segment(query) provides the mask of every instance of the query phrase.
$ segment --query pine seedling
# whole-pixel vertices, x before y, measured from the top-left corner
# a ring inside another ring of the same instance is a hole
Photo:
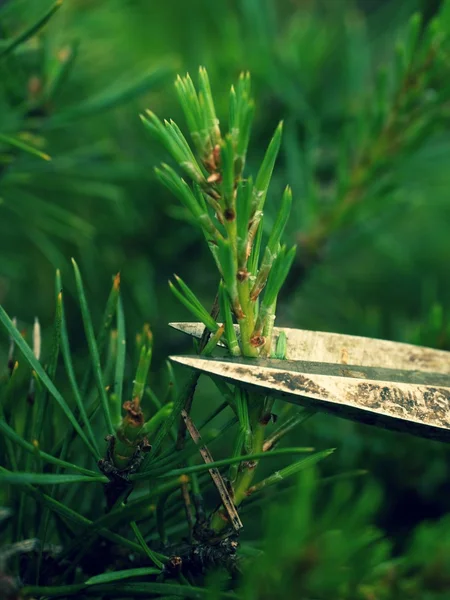
[[[277,126],[259,169],[253,178],[245,170],[254,106],[250,91],[250,75],[242,73],[236,86],[231,88],[229,99],[228,132],[219,122],[206,70],[201,66],[197,90],[189,75],[177,78],[175,86],[186,120],[193,146],[192,150],[179,128],[171,121],[162,122],[151,110],[141,117],[144,125],[167,150],[176,164],[190,178],[190,185],[178,174],[176,169],[166,165],[156,169],[157,177],[179,200],[202,232],[213,255],[220,277],[218,300],[222,328],[183,280],[175,275],[175,283],[170,283],[171,290],[197,321],[202,322],[213,337],[203,352],[214,348],[222,329],[225,333],[220,339],[231,356],[259,357],[278,356],[283,352],[283,339],[279,346],[272,341],[277,299],[295,256],[295,248],[287,249],[282,240],[292,205],[292,193],[288,186],[283,193],[281,204],[268,240],[263,245],[263,213],[273,172],[281,144],[282,122]],[[229,481],[233,488],[234,503],[237,507],[245,499],[254,476],[257,459],[244,461],[244,456],[260,456],[264,447],[265,427],[271,419],[272,400],[261,398],[237,387],[232,393],[225,384],[215,381],[236,416],[239,424],[230,464]],[[220,531],[231,518],[226,504],[209,517],[212,530]],[[194,375],[190,392],[186,394],[183,414],[186,423],[198,375]],[[214,481],[219,493],[223,483]],[[317,455],[317,461],[329,454]]]
[[[236,572],[239,558],[235,538],[225,534],[219,547],[210,537],[209,520],[218,533],[225,522],[222,513],[213,513],[208,521],[204,520],[201,497],[207,485],[203,475],[211,476],[224,506],[224,515],[238,528],[243,526],[236,507],[246,498],[254,469],[242,469],[241,464],[253,464],[269,456],[310,453],[310,461],[299,462],[257,485],[251,496],[324,457],[327,453],[311,454],[312,448],[283,448],[266,452],[255,440],[256,416],[261,412],[243,389],[232,390],[223,382],[215,382],[226,400],[197,427],[182,407],[171,367],[169,371],[169,390],[163,403],[148,386],[153,350],[153,337],[149,326],[145,325],[135,338],[136,366],[129,380],[126,367],[125,320],[120,294],[120,277],[115,275],[99,329],[95,328],[80,271],[74,261],[75,280],[87,345],[88,368],[83,367],[81,384],[72,352],[64,304],[64,293],[59,272],[56,277],[56,311],[49,365],[42,364],[41,333],[37,320],[33,328],[30,345],[4,310],[0,308],[0,321],[10,336],[6,379],[0,393],[0,447],[6,450],[0,469],[0,483],[19,507],[14,521],[15,539],[27,532],[39,540],[37,558],[30,549],[25,551],[31,574],[24,574],[24,596],[38,597],[63,593],[72,595],[110,581],[116,581],[115,590],[126,592],[121,580],[145,574],[162,593],[173,589],[173,584],[160,581],[180,575],[175,567],[181,559],[184,571],[194,578],[221,563],[232,573]],[[168,541],[169,523],[182,532],[194,523],[180,516],[192,495],[196,510],[196,533],[188,546],[178,537],[168,556],[155,549],[153,533],[159,532],[163,541]],[[16,359],[17,350],[32,369],[33,401],[23,424],[18,417],[14,397],[23,388],[28,404],[30,370],[25,368],[25,379]],[[235,424],[239,427],[235,448],[228,458],[214,460],[207,446],[225,435]],[[239,350],[228,296],[222,283],[220,304],[230,324],[228,342]],[[174,421],[179,415],[185,419],[193,442],[178,449]],[[201,350],[207,357],[224,337],[225,325],[218,325]],[[236,414],[217,431],[206,428],[229,404]],[[63,394],[55,382],[59,355],[63,359],[68,382]],[[199,309],[191,290],[179,280],[179,293]],[[75,565],[79,565],[78,585],[58,587],[67,581]],[[56,546],[55,571],[46,571],[49,550]],[[239,496],[233,500],[233,494],[222,474],[221,469],[227,470]],[[92,557],[103,557],[93,575],[91,568]],[[104,496],[106,500],[106,514],[97,513]],[[103,551],[105,538],[112,549],[106,556]],[[177,590],[182,596],[186,582],[183,578]],[[204,462],[193,461],[199,452]],[[153,407],[150,411],[146,404],[150,397]],[[134,558],[117,560],[119,554]],[[141,484],[151,482],[147,492]],[[140,487],[137,494],[130,498],[134,489]],[[183,495],[174,494],[182,487]]]
[[[171,121],[162,122],[150,111],[141,116],[144,125],[165,148],[191,181],[191,186],[171,167],[165,164],[155,170],[158,178],[180,201],[203,232],[217,265],[222,282],[221,307],[225,323],[225,341],[233,355],[240,354],[251,357],[270,355],[272,344],[271,334],[274,315],[261,301],[262,293],[269,279],[273,267],[280,252],[283,232],[290,214],[292,195],[289,187],[285,190],[278,215],[266,246],[262,251],[259,238],[263,225],[263,211],[273,171],[281,143],[282,123],[278,125],[254,180],[245,174],[245,164],[249,143],[254,104],[250,94],[250,77],[248,73],[241,75],[237,85],[230,90],[228,133],[219,124],[206,69],[200,67],[198,91],[189,75],[177,78],[176,89],[188,126],[193,145],[192,150],[179,128]],[[185,283],[177,277],[181,292],[171,283],[171,289],[196,319],[204,323],[210,331],[215,332],[218,326]],[[271,285],[270,306],[274,307],[280,286]],[[229,311],[239,326],[238,339],[232,331]],[[260,304],[265,307],[261,314]]]

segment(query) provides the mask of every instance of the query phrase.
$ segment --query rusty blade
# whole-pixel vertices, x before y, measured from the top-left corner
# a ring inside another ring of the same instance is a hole
[[[403,343],[364,337],[333,333],[287,328],[275,327],[273,335],[273,352],[280,332],[285,332],[287,340],[287,347],[286,358],[290,360],[308,361],[338,364],[344,364],[406,370],[417,370],[438,373],[450,374],[450,352]],[[170,323],[170,326],[189,335],[199,338],[204,330],[204,325],[197,323],[183,322],[179,323]],[[236,331],[239,336],[239,330],[236,324]]]
[[[171,360],[206,373],[222,377],[233,383],[246,386],[263,395],[276,395],[290,402],[357,421],[376,425],[450,442],[450,376],[446,374],[408,369],[408,370],[317,362],[267,359],[220,359],[192,356],[172,356]]]

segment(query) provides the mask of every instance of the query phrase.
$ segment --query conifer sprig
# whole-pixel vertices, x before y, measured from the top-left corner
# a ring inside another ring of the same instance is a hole
[[[192,150],[178,127],[171,120],[162,122],[151,110],[141,117],[146,127],[167,150],[176,164],[191,180],[190,186],[178,173],[176,169],[166,165],[156,169],[157,177],[179,200],[202,231],[215,260],[220,276],[218,300],[224,334],[221,339],[232,356],[242,355],[248,357],[270,356],[272,351],[272,335],[278,296],[295,256],[295,248],[288,249],[283,243],[283,233],[290,214],[292,199],[291,188],[285,187],[277,217],[264,247],[262,241],[264,208],[282,137],[282,122],[277,126],[259,169],[253,177],[245,170],[254,108],[249,73],[241,74],[236,86],[230,89],[228,132],[219,122],[206,70],[200,67],[197,90],[189,75],[177,78],[175,86],[186,120],[193,146]],[[251,454],[259,458],[264,446],[265,427],[270,420],[270,408],[273,403],[237,387],[232,394],[227,388],[223,396],[236,414],[239,424],[234,446],[229,475],[237,507],[244,500],[253,479],[257,461],[245,461],[243,456]],[[216,337],[221,330],[218,323],[183,281],[176,276],[177,285],[169,283],[173,293],[192,314]],[[218,510],[211,517],[211,527],[216,530],[223,529],[227,519],[227,510]],[[238,325],[238,336],[234,325],[235,321]]]
[[[193,146],[189,145],[181,131],[173,121],[161,121],[151,110],[141,117],[145,126],[166,149],[178,166],[191,180],[191,186],[172,167],[165,165],[155,170],[158,178],[180,201],[203,232],[216,262],[222,282],[221,302],[221,317],[225,324],[225,340],[231,353],[252,357],[270,354],[272,344],[271,336],[276,299],[291,262],[293,251],[282,250],[282,234],[290,213],[292,195],[289,186],[285,190],[277,217],[266,247],[261,249],[259,235],[262,230],[264,206],[281,141],[282,123],[277,126],[260,167],[254,178],[245,174],[245,163],[249,144],[254,105],[251,95],[250,74],[242,73],[237,84],[230,89],[228,132],[220,125],[206,69],[200,66],[198,90],[189,75],[177,78],[175,86],[185,116]],[[198,320],[202,321],[210,331],[215,332],[218,326],[187,286],[178,279],[181,291],[171,284],[172,291]],[[231,326],[233,319],[239,324],[240,335],[237,339]],[[269,281],[268,297],[265,302],[263,291]]]

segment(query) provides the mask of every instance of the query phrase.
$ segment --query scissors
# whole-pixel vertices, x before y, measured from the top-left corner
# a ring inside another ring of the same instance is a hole
[[[240,385],[264,396],[272,395],[313,410],[326,412],[348,419],[450,443],[450,352],[385,340],[334,333],[275,327],[273,331],[272,355],[280,334],[285,333],[287,343],[285,359],[223,358],[196,356],[170,356],[172,361],[210,375],[220,377],[236,385]],[[174,328],[196,338],[201,338],[205,326],[200,323],[169,323]]]

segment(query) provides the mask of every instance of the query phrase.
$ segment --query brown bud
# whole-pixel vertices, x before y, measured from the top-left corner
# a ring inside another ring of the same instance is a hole
[[[256,467],[258,463],[257,461],[253,460],[249,461],[245,461],[242,463],[242,467],[249,470],[254,470]]]
[[[226,208],[224,212],[224,216],[227,221],[233,221],[236,217],[235,211],[233,209],[229,208]]]
[[[144,416],[142,410],[140,406],[139,400],[136,396],[132,401],[127,401],[123,404],[123,408],[127,413],[124,418],[124,422],[128,425],[134,427],[142,427],[144,424]]]
[[[239,269],[237,273],[237,277],[238,281],[242,282],[249,278],[249,273],[247,269],[243,268],[244,269]]]
[[[265,343],[265,337],[260,335],[256,335],[258,336],[254,336],[250,339],[250,343],[253,347],[257,348],[263,346]]]
[[[180,573],[181,571],[183,562],[181,557],[179,556],[171,556],[169,559],[167,567],[168,566],[170,570],[171,571],[175,573]]]

